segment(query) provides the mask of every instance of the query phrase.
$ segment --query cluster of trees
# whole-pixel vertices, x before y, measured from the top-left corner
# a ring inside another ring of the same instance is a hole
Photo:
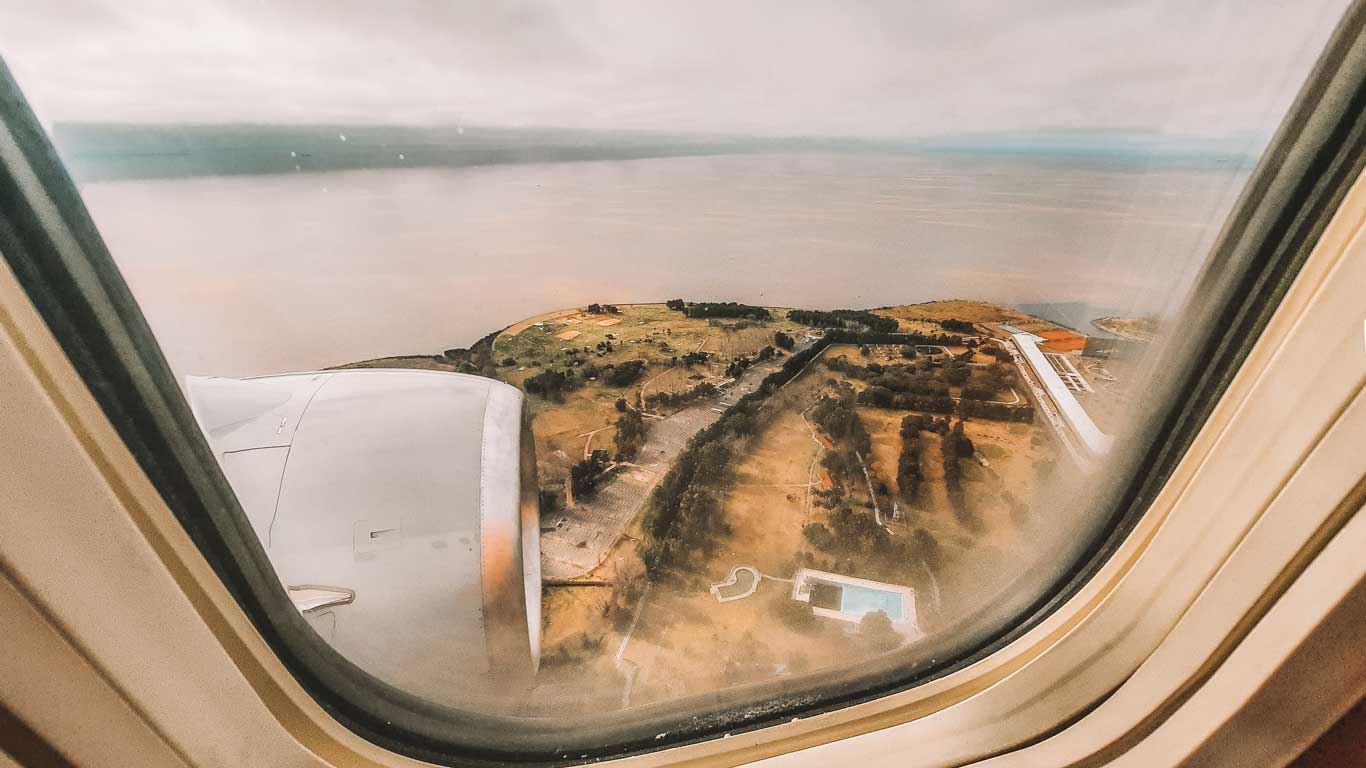
[[[709,358],[711,353],[699,351],[693,351],[685,354],[677,359],[690,369],[693,365],[705,363]]]
[[[957,411],[961,417],[977,417],[1000,421],[1029,423],[1034,420],[1034,407],[1027,403],[1016,405],[982,400],[970,399],[965,397],[959,401]]]
[[[620,310],[617,306],[610,304],[591,303],[586,308],[586,312],[593,314],[621,314]]]
[[[894,318],[878,315],[868,311],[843,309],[830,311],[810,310],[790,310],[787,316],[792,321],[815,327],[825,328],[848,329],[862,327],[874,332],[887,333],[895,333],[899,327],[898,321]]]
[[[715,396],[719,391],[715,385],[709,382],[701,382],[687,389],[678,391],[653,393],[646,396],[645,403],[651,409],[662,407],[668,408],[681,406],[696,400]]]
[[[966,361],[966,355],[970,355],[972,351],[968,351],[963,357],[950,357],[944,361],[942,369],[943,380],[952,385],[960,386],[966,383],[971,374],[971,370]]]
[[[773,342],[776,347],[789,351],[793,349],[795,345],[795,340],[788,334],[782,331],[775,332]]]
[[[844,355],[825,362],[826,367],[852,378],[868,382],[870,388],[875,387],[886,389],[892,393],[945,396],[949,394],[948,385],[937,380],[937,375],[934,369],[927,367],[915,368],[908,365],[883,366],[877,363],[870,363],[866,367],[850,362]]]
[[[854,390],[846,385],[838,396],[822,395],[811,411],[813,420],[818,426],[835,440],[845,443],[852,449],[861,453],[868,453],[871,449],[871,439],[855,407]]]
[[[776,353],[774,346],[765,346],[753,356],[741,356],[734,359],[730,362],[725,370],[725,376],[733,378],[737,378],[754,363],[766,361],[773,358]]]
[[[573,465],[570,470],[570,485],[572,493],[576,499],[590,496],[595,489],[605,470],[610,463],[607,450],[593,450],[589,457]]]
[[[656,579],[687,560],[693,552],[709,549],[716,536],[727,531],[719,496],[729,476],[732,448],[720,435],[699,442],[698,433],[652,493],[650,506],[644,518],[645,534],[641,554],[650,579]]]
[[[998,346],[990,344],[983,344],[978,349],[980,352],[1003,361],[1008,361],[1012,358],[1008,350]]]
[[[846,384],[837,397],[823,395],[811,411],[813,422],[837,443],[837,450],[827,452],[822,459],[822,464],[837,482],[844,482],[857,472],[860,453],[871,461],[871,438],[857,412],[853,389]]]
[[[948,331],[966,334],[970,334],[974,333],[974,324],[968,321],[955,319],[945,319],[939,321],[939,325],[943,328]]]
[[[562,402],[565,392],[571,391],[579,386],[578,380],[572,374],[556,370],[547,369],[524,380],[523,385],[526,392],[542,396],[554,402]]]
[[[803,526],[803,536],[815,549],[839,556],[887,554],[893,539],[884,527],[878,526],[870,511],[856,511],[844,504],[831,511],[828,525],[817,522]]]
[[[1017,380],[1016,372],[1011,366],[998,362],[985,369],[978,368],[962,391],[962,397],[979,400],[990,400],[995,399],[998,393],[1005,391],[1014,386]]]
[[[608,367],[604,367],[605,373],[603,374],[605,383],[612,386],[627,386],[639,380],[645,371],[647,363],[642,360],[632,360]]]
[[[764,307],[731,302],[690,302],[686,303],[679,299],[675,299],[665,303],[669,308],[681,311],[688,317],[699,318],[745,318],[759,320],[771,319],[771,313]]]
[[[921,463],[922,446],[920,432],[928,419],[918,414],[912,414],[903,418],[900,430],[902,445],[898,460],[897,479],[899,494],[906,503],[913,503],[923,478],[923,469]]]
[[[616,461],[628,461],[635,458],[644,442],[648,430],[647,425],[640,412],[628,407],[622,411],[617,421],[614,443],[616,448]]]
[[[496,363],[492,350],[493,341],[501,331],[495,331],[478,340],[475,344],[468,348],[455,348],[444,350],[441,355],[424,356],[435,362],[454,365],[459,372],[491,378],[497,378]]]
[[[972,455],[974,447],[970,439],[965,435],[963,422],[960,418],[951,429],[941,435],[941,445],[945,482],[950,502],[957,517],[966,524],[971,522],[971,515],[967,509],[962,484],[962,469],[961,460]]]
[[[954,400],[946,395],[901,394],[880,386],[870,386],[860,393],[857,399],[860,404],[892,409],[923,411],[933,413],[949,414],[954,412],[956,405]]]

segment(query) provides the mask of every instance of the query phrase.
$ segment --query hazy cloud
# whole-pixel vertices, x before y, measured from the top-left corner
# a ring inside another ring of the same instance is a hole
[[[1296,3],[1235,1],[1026,2],[865,0],[641,2],[637,0],[396,1],[318,0],[274,3],[233,0],[48,0],[42,4],[7,0],[0,4],[0,49],[42,117],[49,121],[469,123],[808,135],[920,136],[967,132],[1100,129],[1212,136],[1266,133],[1283,110],[1346,4],[1341,0],[1308,0]]]

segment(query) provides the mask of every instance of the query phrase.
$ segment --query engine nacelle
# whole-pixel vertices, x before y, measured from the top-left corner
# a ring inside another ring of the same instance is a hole
[[[490,379],[453,373],[410,370],[354,369],[239,379],[189,377],[186,385],[194,413],[285,588],[310,624],[341,654],[380,680],[441,703],[467,706],[514,678],[529,678],[538,664],[540,637],[540,576],[535,455],[520,390]]]

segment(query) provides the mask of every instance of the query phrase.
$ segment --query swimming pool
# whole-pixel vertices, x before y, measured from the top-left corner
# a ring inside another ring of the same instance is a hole
[[[857,585],[842,585],[841,612],[863,614],[882,611],[894,622],[903,620],[903,600],[901,594]]]

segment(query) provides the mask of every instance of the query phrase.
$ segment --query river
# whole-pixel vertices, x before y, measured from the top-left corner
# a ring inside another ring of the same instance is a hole
[[[1108,313],[1164,311],[1180,300],[1246,177],[1247,163],[1178,164],[1039,156],[810,152],[223,177],[85,182],[80,190],[177,374],[238,376],[309,369],[390,354],[438,353],[534,314],[590,302],[662,301],[674,297],[822,308],[883,306],[946,298],[978,298],[1012,304],[1079,302],[1106,307]]]

